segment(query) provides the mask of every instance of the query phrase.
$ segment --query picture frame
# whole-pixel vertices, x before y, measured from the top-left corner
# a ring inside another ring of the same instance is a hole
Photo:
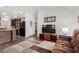
[[[49,17],[44,17],[44,22],[56,22],[56,16],[51,16]]]

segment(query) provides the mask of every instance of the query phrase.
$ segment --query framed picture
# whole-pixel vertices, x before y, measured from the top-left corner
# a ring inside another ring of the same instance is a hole
[[[56,16],[52,16],[50,17],[46,17],[44,18],[44,22],[55,22],[56,20]]]

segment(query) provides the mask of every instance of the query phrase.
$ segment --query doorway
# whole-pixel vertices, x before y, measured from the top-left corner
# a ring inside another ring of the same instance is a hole
[[[16,35],[23,36],[25,36],[25,21],[22,21],[21,18],[15,18],[17,19],[12,19],[11,22],[11,26],[15,28],[16,30]]]

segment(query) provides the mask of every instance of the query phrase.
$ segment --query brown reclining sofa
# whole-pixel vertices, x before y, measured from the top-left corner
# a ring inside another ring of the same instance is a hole
[[[79,51],[79,29],[75,29],[73,32],[72,38],[71,36],[69,36],[59,35],[59,36],[54,47],[52,51],[54,53],[78,53]]]

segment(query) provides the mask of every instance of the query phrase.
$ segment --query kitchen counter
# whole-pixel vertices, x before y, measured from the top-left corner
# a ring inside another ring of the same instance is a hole
[[[13,29],[9,28],[11,29],[1,29],[0,32],[0,44],[1,44],[14,41],[16,40],[16,31],[17,30]]]
[[[2,29],[4,30],[0,30],[1,31],[7,31],[16,30],[14,29]]]

